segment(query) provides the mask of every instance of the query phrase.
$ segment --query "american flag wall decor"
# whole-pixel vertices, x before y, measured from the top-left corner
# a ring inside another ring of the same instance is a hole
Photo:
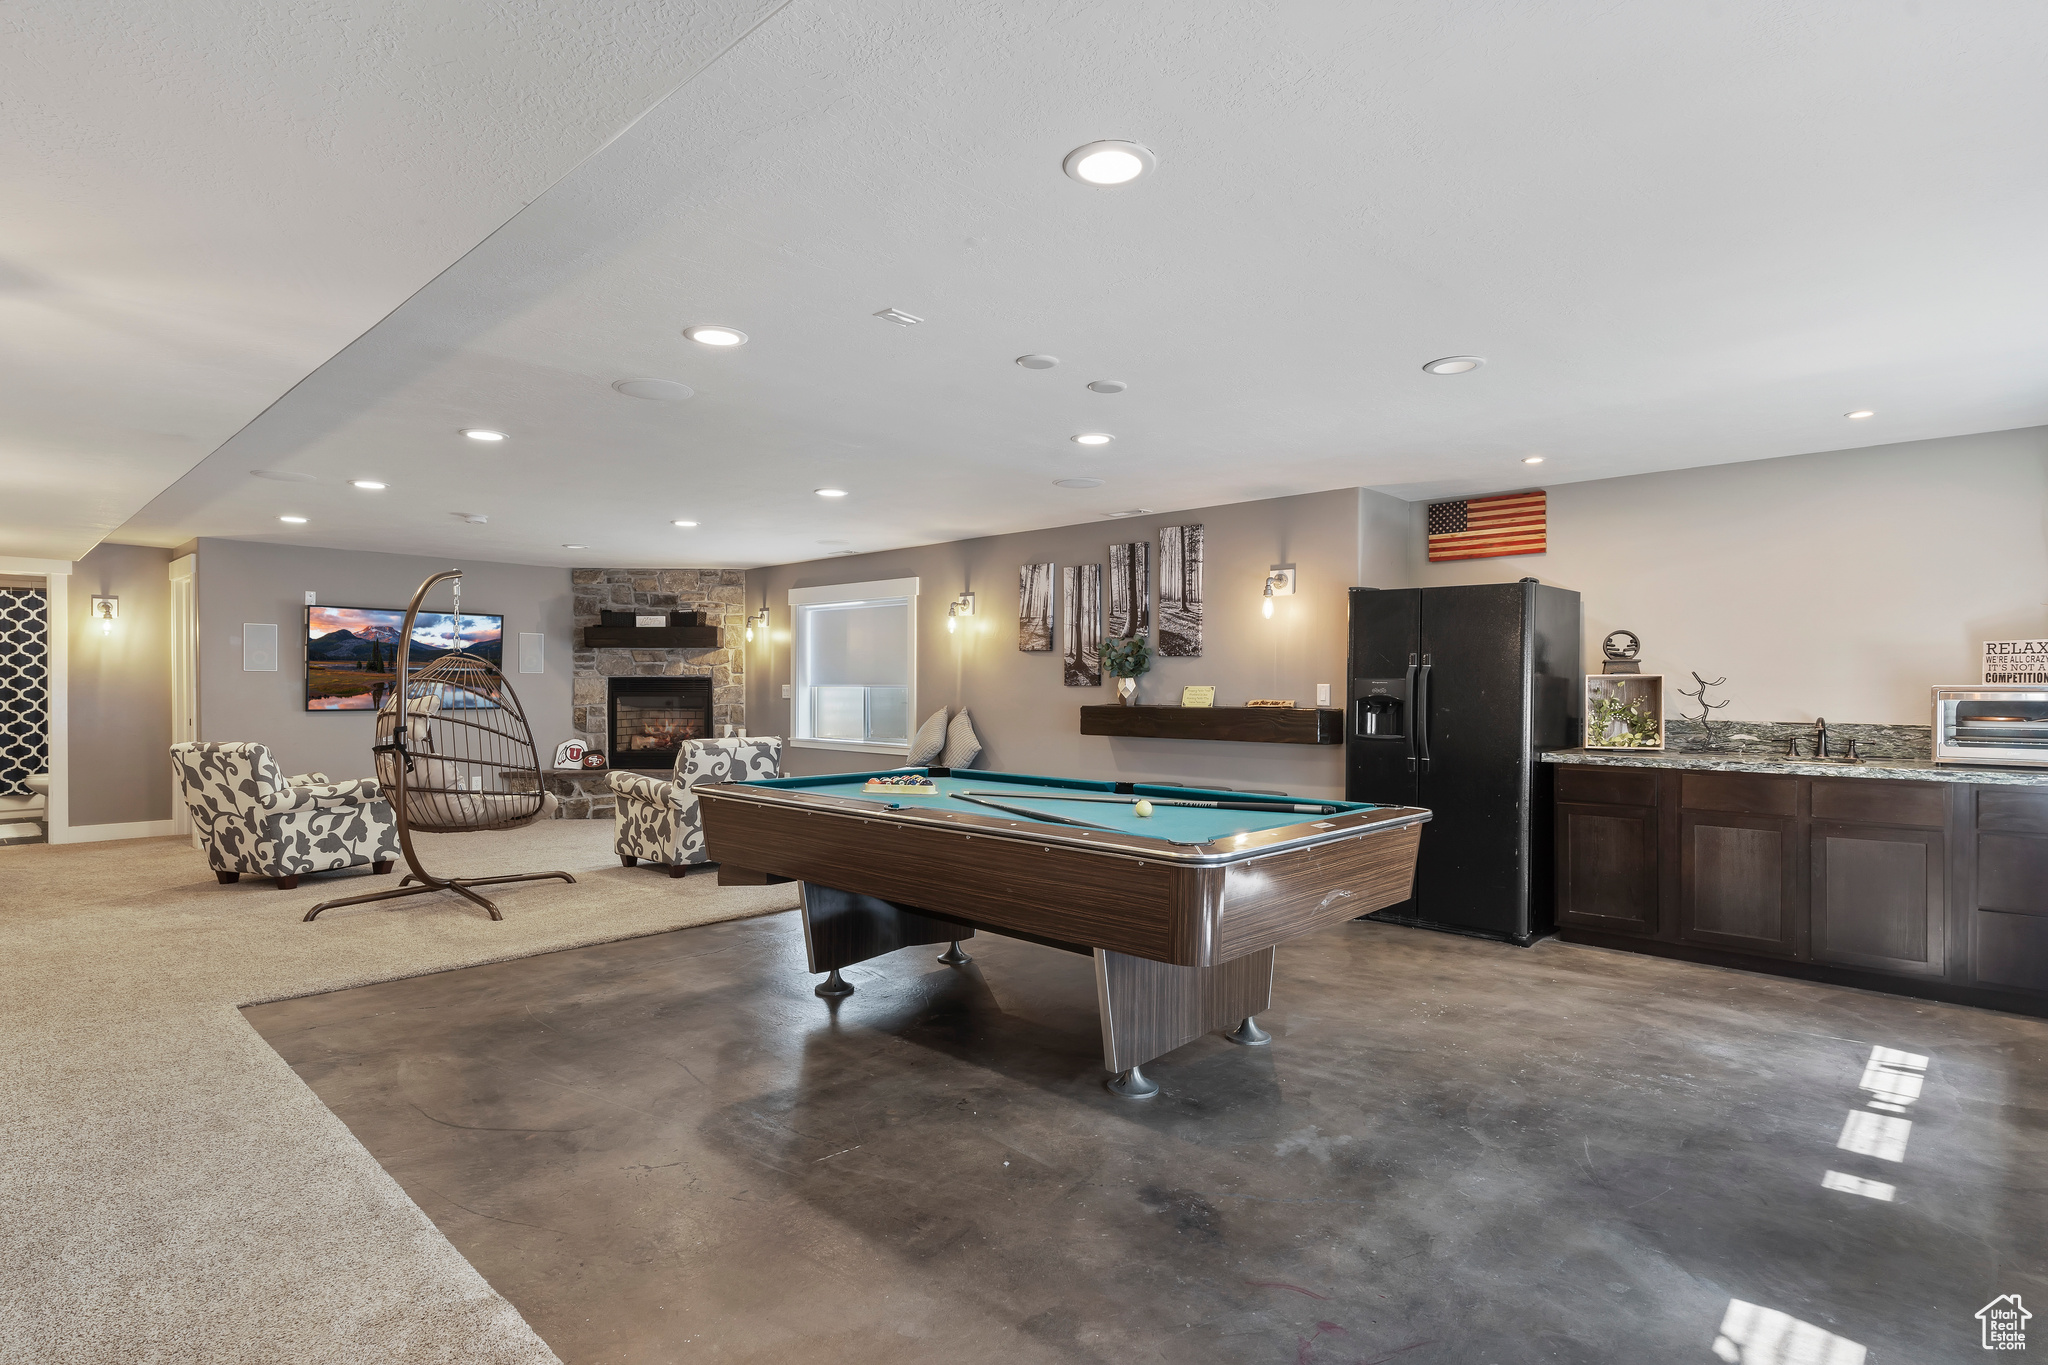
[[[1546,492],[1535,491],[1429,504],[1427,511],[1427,558],[1431,562],[1546,553],[1547,544],[1547,511]]]

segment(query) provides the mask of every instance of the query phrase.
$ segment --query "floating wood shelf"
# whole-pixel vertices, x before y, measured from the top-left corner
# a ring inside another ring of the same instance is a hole
[[[1308,709],[1286,708],[1091,705],[1082,707],[1080,730],[1083,735],[1322,745],[1342,743],[1344,712],[1333,708]]]
[[[721,628],[717,626],[651,627],[616,627],[590,626],[583,629],[584,649],[616,648],[669,649],[719,648],[721,644]]]

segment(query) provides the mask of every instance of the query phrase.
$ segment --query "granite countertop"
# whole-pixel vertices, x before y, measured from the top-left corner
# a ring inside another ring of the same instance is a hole
[[[1575,748],[1543,752],[1541,759],[1546,763],[1760,773],[1814,777],[1885,779],[2048,787],[2048,769],[1977,767],[1937,764],[1925,759],[1871,758],[1852,764],[1839,761],[1774,757],[1763,753],[1685,752],[1670,750],[1591,750]]]

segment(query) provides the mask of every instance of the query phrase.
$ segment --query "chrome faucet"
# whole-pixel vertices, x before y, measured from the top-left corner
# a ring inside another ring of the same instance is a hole
[[[1826,722],[1824,718],[1818,718],[1815,723],[1816,746],[1814,757],[1824,759],[1829,757],[1829,736]]]

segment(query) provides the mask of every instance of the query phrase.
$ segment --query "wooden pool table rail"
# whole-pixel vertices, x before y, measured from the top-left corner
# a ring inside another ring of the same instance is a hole
[[[744,788],[711,785],[698,792],[709,856],[720,865],[720,884],[758,884],[769,878],[792,878],[982,925],[1182,966],[1210,967],[1409,898],[1420,826],[1429,813],[1407,807],[1372,811],[1380,820],[1356,823],[1357,834],[1320,831],[1320,843],[1266,850],[1252,844],[1225,863],[1182,864],[1113,853],[1073,840],[1019,838],[1012,829],[988,831],[973,816],[957,823],[875,806],[850,811],[823,797],[800,803],[755,801],[730,795]]]
[[[1350,830],[1364,831],[1429,820],[1430,812],[1417,808],[1376,806],[1324,816],[1304,816],[1301,822],[1200,843],[1188,843],[1110,829],[1086,829],[1007,817],[967,806],[911,804],[880,797],[848,797],[802,788],[775,787],[751,783],[710,784],[696,789],[700,803],[743,802],[867,820],[881,820],[900,826],[919,825],[1041,844],[1055,844],[1190,866],[1222,865],[1250,855],[1327,840],[1332,833]],[[1033,792],[1020,787],[1014,799],[1029,802]]]

